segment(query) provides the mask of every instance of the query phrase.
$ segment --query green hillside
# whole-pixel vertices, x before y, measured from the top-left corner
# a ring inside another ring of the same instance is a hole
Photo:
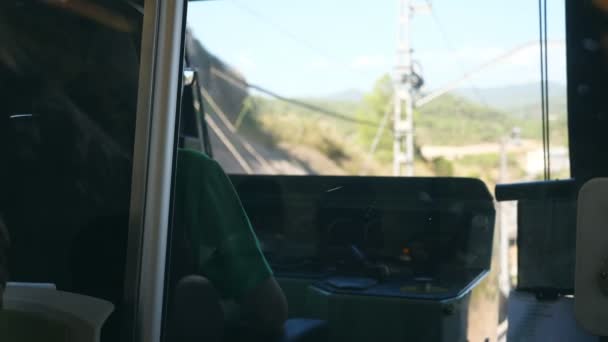
[[[258,141],[288,149],[294,146],[314,150],[331,160],[346,173],[357,174],[363,171],[380,174],[390,174],[393,153],[392,114],[372,157],[367,158],[378,127],[354,123],[286,102],[265,97],[250,96],[236,121],[242,133]],[[415,142],[417,149],[417,174],[450,176],[455,175],[480,177],[493,184],[497,178],[498,152],[450,161],[439,158],[435,160],[424,160],[419,151],[422,146],[467,146],[483,144],[496,144],[515,127],[521,128],[522,139],[541,142],[542,126],[539,115],[532,115],[535,105],[531,104],[520,110],[527,111],[527,115],[513,115],[512,112],[489,107],[472,101],[456,94],[446,94],[415,111]],[[328,99],[303,99],[299,100],[345,116],[352,119],[375,123],[379,125],[387,110],[391,112],[392,84],[386,75],[378,81],[373,89],[360,100],[349,100],[345,97],[336,100]],[[567,131],[565,111],[552,115],[552,144],[564,146],[567,142]],[[523,155],[509,155],[509,164],[513,174],[522,176]]]
[[[456,90],[453,93],[459,96],[475,102],[481,102],[491,107],[499,109],[508,112],[512,110],[540,103],[541,99],[540,88],[540,83],[536,82],[529,83],[489,88],[468,88]],[[553,108],[565,108],[567,93],[566,85],[555,82],[549,82],[549,98]]]
[[[522,124],[504,112],[477,104],[456,95],[447,94],[419,109],[415,116],[418,144],[441,145],[462,145],[495,142],[510,132],[512,128]]]

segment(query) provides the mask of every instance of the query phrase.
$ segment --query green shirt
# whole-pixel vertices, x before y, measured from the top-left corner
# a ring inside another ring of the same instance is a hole
[[[185,232],[192,254],[196,260],[196,266],[202,275],[207,277],[224,298],[238,299],[273,274],[262,253],[252,227],[235,190],[231,182],[218,163],[199,152],[180,148],[178,152],[178,160],[175,199],[175,221],[178,231]]]

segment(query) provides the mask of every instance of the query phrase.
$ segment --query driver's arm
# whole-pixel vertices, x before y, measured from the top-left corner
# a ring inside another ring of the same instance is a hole
[[[190,240],[194,243],[193,250],[199,259],[197,263],[202,274],[207,277],[225,299],[237,303],[240,323],[264,333],[280,333],[287,318],[287,301],[261,251],[257,239],[232,183],[217,162],[196,151],[180,150],[178,158],[178,191],[183,192],[177,196],[183,201],[175,206],[181,217],[189,216],[190,218],[182,221],[190,231]]]
[[[283,330],[284,324],[287,319],[287,302],[285,296],[275,278],[271,276],[254,288],[246,293],[239,301],[241,309],[241,321],[246,324],[250,324],[258,328],[262,331],[272,334],[280,334]]]

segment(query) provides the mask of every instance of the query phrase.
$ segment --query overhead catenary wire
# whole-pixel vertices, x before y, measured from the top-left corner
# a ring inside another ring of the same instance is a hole
[[[454,60],[458,66],[462,74],[466,74],[467,70],[464,68],[464,64],[460,56],[457,52],[454,44],[453,44],[439,18],[430,0],[426,0],[427,5],[430,9],[430,13],[440,34],[443,41],[447,48],[454,57]],[[468,78],[466,80],[471,88],[471,89],[481,105],[486,108],[490,108],[488,103],[477,86]],[[466,110],[464,106],[465,104],[465,98],[456,96],[458,97],[454,97],[456,105],[459,109]]]
[[[426,0],[427,5],[429,6],[431,15],[440,34],[443,41],[450,52],[454,56],[459,68],[461,73],[465,74],[467,70],[466,70],[460,56],[457,52],[455,46],[449,36],[447,32],[441,22],[435,10],[432,5],[431,0]],[[490,107],[488,103],[477,86],[469,79],[468,82],[473,92],[478,99],[481,104],[485,107]]]
[[[252,155],[257,162],[265,169],[272,174],[276,174],[276,170],[272,166],[253,146],[240,136],[236,135],[237,131],[236,129],[229,120],[226,115],[206,89],[202,87],[200,87],[201,94],[205,100],[210,106],[223,124],[230,132],[236,136],[238,140],[248,153]]]
[[[544,7],[543,11],[544,23],[544,46],[545,54],[544,58],[545,74],[545,109],[546,135],[547,157],[547,180],[551,179],[551,169],[550,138],[550,121],[549,114],[550,116],[549,107],[549,90],[548,57],[548,40],[547,29],[548,25],[547,20],[547,0],[544,0]]]
[[[236,148],[232,143],[221,130],[215,121],[211,116],[206,113],[205,118],[206,121],[217,136],[224,145],[233,156],[242,169],[248,174],[254,174],[253,169],[247,161]]]
[[[243,80],[237,79],[212,66],[211,73],[242,89],[251,89],[267,95],[284,102],[310,110],[317,113],[343,121],[353,123],[353,124],[364,125],[374,127],[378,127],[378,123],[372,121],[357,119],[349,116],[345,114],[323,108],[319,106],[299,100],[286,97],[276,93],[261,86],[249,83]]]
[[[362,73],[359,71],[349,67],[351,63],[346,63],[340,58],[319,47],[307,40],[295,34],[284,26],[278,23],[270,17],[248,6],[243,4],[243,1],[232,0],[227,2],[230,3],[235,7],[248,14],[262,23],[270,27],[275,31],[286,37],[296,44],[314,54],[324,59],[324,62],[331,62],[333,68],[340,68],[344,71],[360,76]]]
[[[539,29],[539,47],[540,51],[539,55],[540,77],[540,83],[541,105],[541,119],[542,129],[541,127],[543,150],[543,171],[544,179],[547,180],[547,165],[546,146],[545,127],[544,104],[545,100],[544,85],[544,60],[543,29],[542,6],[543,0],[538,0],[538,7]]]
[[[547,4],[546,0],[538,0],[539,22],[539,35],[540,57],[540,68],[541,78],[540,82],[541,90],[541,112],[542,128],[543,150],[544,172],[544,179],[549,180],[551,176],[550,174],[551,170],[550,161],[551,157],[550,152],[550,140],[549,117],[549,98],[548,72],[547,29]]]
[[[536,47],[539,43],[536,41],[531,41],[517,46],[469,70],[459,78],[446,84],[433,92],[425,95],[416,101],[416,107],[419,108],[431,102],[446,93],[454,89],[471,77],[498,63],[503,61],[520,52],[531,47]],[[558,44],[563,42],[559,40],[551,41],[552,44]]]
[[[232,0],[227,2],[230,3],[234,6],[247,13],[251,16],[271,27],[276,31],[287,37],[299,45],[304,47],[313,53],[328,60],[336,61],[336,59],[331,56],[326,52],[319,49],[309,42],[301,38],[289,31],[289,30],[267,16],[255,10],[239,1]],[[338,63],[339,65],[343,63]]]
[[[369,164],[373,158],[373,156],[375,153],[389,121],[389,119],[392,109],[393,103],[391,100],[386,107],[385,111],[375,135],[371,145],[367,156],[360,170],[359,175],[363,176],[367,174]]]

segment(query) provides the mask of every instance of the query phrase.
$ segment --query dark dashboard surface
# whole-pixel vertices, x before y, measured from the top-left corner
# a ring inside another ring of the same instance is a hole
[[[378,281],[372,278],[330,276],[315,282],[314,286],[320,289],[331,293],[345,295],[360,295],[380,297],[395,297],[413,299],[420,299],[441,300],[457,298],[458,297],[473,287],[489,272],[485,270],[463,270],[460,272],[449,275],[442,275],[438,277],[418,277],[396,276],[388,278],[383,281]]]
[[[283,277],[322,279],[345,277],[350,279],[373,278],[380,284],[373,286],[378,294],[391,292],[387,288],[400,289],[396,293],[425,293],[415,289],[443,289],[442,293],[453,293],[475,279],[490,268],[495,210],[492,198],[484,184],[479,180],[463,178],[416,178],[305,176],[230,176],[258,236],[263,250],[275,273]],[[431,279],[432,285],[420,285],[419,279]]]

